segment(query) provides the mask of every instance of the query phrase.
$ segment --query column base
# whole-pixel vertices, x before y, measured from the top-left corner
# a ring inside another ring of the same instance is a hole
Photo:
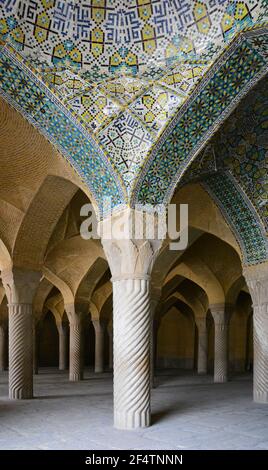
[[[214,383],[226,383],[228,381],[228,377],[224,375],[216,375],[218,376],[214,376]]]
[[[9,399],[14,400],[31,399],[33,398],[33,391],[31,390],[24,390],[20,389],[18,390],[9,390]]]
[[[94,371],[96,373],[103,373],[104,371],[104,369],[102,368],[95,368]]]
[[[114,412],[114,427],[118,429],[131,430],[141,428],[149,427],[150,425],[150,411],[148,410],[144,412]]]
[[[197,371],[198,375],[207,375],[207,371],[205,370],[199,370]]]
[[[69,377],[69,381],[73,382],[77,382],[83,380],[83,374],[81,373],[72,373],[74,374],[70,374]]]
[[[268,391],[262,392],[264,391],[260,391],[256,390],[258,391],[254,391],[254,395],[253,400],[257,403],[268,404]]]

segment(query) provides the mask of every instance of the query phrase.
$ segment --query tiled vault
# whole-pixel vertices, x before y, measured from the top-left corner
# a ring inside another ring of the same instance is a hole
[[[74,167],[88,186],[102,216],[104,197],[111,197],[113,207],[123,204],[147,203],[152,204],[168,202],[183,173],[223,121],[241,99],[267,72],[268,36],[266,26],[268,9],[267,0],[92,0],[86,2],[79,0],[62,1],[58,0],[0,0],[0,92],[7,101],[17,109],[53,143]],[[267,224],[267,205],[259,206],[265,198],[257,187],[251,201]],[[241,173],[234,176],[251,192],[250,184]]]

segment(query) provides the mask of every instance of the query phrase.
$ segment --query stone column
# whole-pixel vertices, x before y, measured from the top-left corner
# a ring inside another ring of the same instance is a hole
[[[57,327],[59,336],[59,370],[67,370],[68,367],[67,362],[68,341],[68,325],[65,323],[60,322],[62,323],[57,323]]]
[[[9,397],[12,399],[25,399],[33,397],[33,325],[32,304],[33,298],[41,277],[40,273],[33,271],[28,271],[16,268],[12,268],[14,269],[2,272],[2,280],[8,300],[9,316]]]
[[[112,370],[113,368],[113,328],[111,320],[108,325],[107,330],[109,338],[109,369]]]
[[[198,351],[197,366],[197,370],[198,374],[207,374],[207,334],[206,317],[197,317],[196,320],[196,324],[198,331]]]
[[[38,375],[39,362],[39,351],[40,331],[40,325],[33,322],[34,323],[33,326],[33,373],[36,375]]]
[[[70,328],[69,347],[69,381],[78,381],[83,379],[83,360],[82,353],[83,355],[82,334],[82,315],[75,312],[74,305],[65,305],[65,310],[69,319]]]
[[[214,364],[214,383],[222,383],[228,381],[228,330],[231,308],[225,304],[215,304],[209,306],[212,316],[214,320],[215,332],[215,341]]]
[[[95,333],[95,369],[94,367],[95,373],[100,373],[104,371],[104,332],[103,327],[99,319],[93,319],[92,322],[94,327]]]
[[[254,401],[258,403],[268,403],[268,262],[262,264],[244,268],[243,272],[253,301],[253,339],[254,351],[253,374],[253,391]]]
[[[143,212],[127,209],[100,223],[99,232],[102,238],[102,242],[112,274],[113,292],[114,361],[114,426],[121,429],[131,429],[145,427],[150,425],[150,356],[151,320],[150,277],[153,262],[156,254],[161,245],[162,241],[156,239],[153,232],[152,239],[143,239],[141,233],[133,235],[133,227],[139,228],[144,226],[145,216]],[[146,227],[150,225],[153,230],[155,226],[155,218],[153,214],[145,223]],[[124,233],[119,233],[119,227],[123,227]],[[112,234],[109,230],[112,225]]]
[[[0,371],[4,371],[6,367],[6,339],[7,335],[6,332],[6,325],[5,327],[4,323],[0,323]]]
[[[150,376],[151,388],[155,388],[156,384],[155,383],[155,378],[154,374],[155,366],[155,358],[156,346],[155,342],[156,338],[156,321],[155,317],[156,311],[157,306],[161,297],[161,289],[156,288],[152,288],[151,291],[151,337],[150,342],[151,340],[150,347]]]

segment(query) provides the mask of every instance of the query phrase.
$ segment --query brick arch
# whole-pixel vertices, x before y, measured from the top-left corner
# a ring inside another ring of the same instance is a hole
[[[98,208],[101,217],[103,209],[103,197],[111,198],[112,207],[125,202],[125,190],[118,173],[114,168],[103,150],[93,136],[87,132],[75,117],[32,71],[16,53],[1,47],[0,52],[0,95],[19,112],[52,143],[67,160],[80,176],[83,182],[87,185]],[[31,96],[30,101],[25,99],[25,95]],[[12,93],[15,87],[18,93]]]
[[[69,181],[57,176],[47,176],[40,187],[32,201],[25,215],[19,228],[13,249],[12,259],[14,265],[38,269],[42,266],[44,259],[48,242],[59,219],[63,211],[70,201],[78,189],[76,185]]]

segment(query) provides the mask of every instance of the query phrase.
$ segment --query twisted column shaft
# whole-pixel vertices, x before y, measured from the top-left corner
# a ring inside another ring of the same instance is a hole
[[[83,371],[82,352],[83,348],[82,347],[82,327],[81,322],[78,318],[77,320],[70,323],[70,341],[69,364],[69,381],[78,381],[83,379]]]
[[[12,399],[25,399],[33,397],[33,348],[32,325],[32,304],[9,304],[9,397]]]
[[[259,265],[244,267],[243,273],[250,291],[253,303],[253,341],[254,353],[253,382],[253,393],[254,401],[260,403],[268,403],[268,262]]]
[[[196,323],[198,331],[198,349],[197,370],[198,374],[207,374],[207,333],[206,318],[200,318],[196,320]]]
[[[104,333],[103,328],[99,320],[93,320],[92,322],[94,327],[95,335],[95,373],[99,373],[103,372],[104,368]]]
[[[0,325],[0,371],[4,371],[6,367],[6,331],[4,326],[2,325]]]
[[[149,426],[150,422],[150,350],[151,318],[149,288],[149,281],[142,279],[128,279],[113,282],[114,320],[114,418],[115,426],[119,428],[128,429]]]
[[[66,326],[61,325],[57,325],[59,337],[59,370],[66,370],[67,368],[67,360],[68,340],[68,330]]]
[[[219,383],[227,381],[227,326],[224,322],[215,324],[215,349],[214,370],[214,382]]]
[[[222,383],[228,381],[228,329],[231,310],[229,306],[227,308],[226,304],[219,304],[214,306],[210,306],[211,313],[213,317],[214,321],[215,331],[215,336],[214,341],[215,341],[214,364],[214,383]]]
[[[253,380],[254,384],[253,389],[254,401],[261,403],[268,403],[268,303],[258,306],[254,306],[253,325],[254,356]]]
[[[33,394],[33,323],[32,302],[41,277],[40,272],[21,269],[16,267],[12,267],[2,271],[1,275],[6,294],[8,299],[9,317],[9,395],[11,399],[32,398]]]
[[[97,226],[112,275],[113,289],[113,319],[114,341],[114,421],[115,427],[123,429],[131,429],[150,426],[150,387],[151,323],[151,302],[149,288],[153,263],[160,248],[166,233],[165,214],[149,213],[140,209],[125,208],[103,219]]]

